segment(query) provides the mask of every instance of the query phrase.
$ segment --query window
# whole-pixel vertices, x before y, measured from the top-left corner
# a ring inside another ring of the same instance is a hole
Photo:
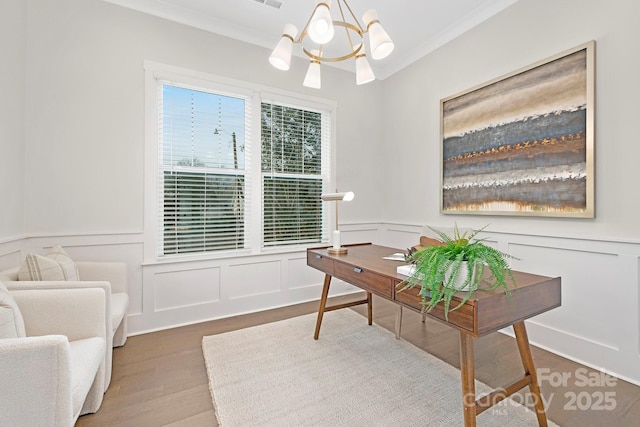
[[[161,83],[160,136],[160,179],[162,187],[162,199],[161,204],[163,255],[245,248],[245,200],[247,190],[245,186],[245,99]]]
[[[322,114],[292,107],[263,103],[261,123],[263,198],[263,241],[265,246],[320,242],[322,234],[322,206],[320,198],[323,186],[322,165],[322,145],[323,137]]]
[[[314,244],[327,241],[328,231],[327,216],[320,198],[321,193],[329,188],[331,126],[332,106],[285,95],[266,93],[247,84],[243,87],[212,80],[182,76],[153,70],[148,75],[148,91],[155,87],[153,98],[149,98],[158,121],[157,134],[147,146],[149,169],[156,169],[153,180],[159,188],[146,206],[157,213],[156,220],[146,221],[145,232],[155,241],[156,257],[162,258],[209,253],[258,253],[267,248]],[[255,124],[252,115],[261,119]]]

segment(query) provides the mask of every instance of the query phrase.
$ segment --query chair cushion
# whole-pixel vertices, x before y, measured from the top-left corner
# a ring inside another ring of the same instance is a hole
[[[18,279],[24,281],[50,281],[54,280],[73,281],[78,280],[79,276],[75,263],[63,249],[60,245],[52,248],[50,252],[44,256],[28,253],[18,272]]]
[[[0,338],[21,338],[26,336],[25,326],[22,315],[14,299],[2,282],[0,282]]]

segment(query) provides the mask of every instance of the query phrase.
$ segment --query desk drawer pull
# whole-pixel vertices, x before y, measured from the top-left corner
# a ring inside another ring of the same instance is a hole
[[[323,257],[320,255],[315,255],[316,260],[317,259],[321,259]]]
[[[362,269],[360,268],[356,268],[358,267],[354,268],[354,272],[359,273],[363,272],[362,271]]]

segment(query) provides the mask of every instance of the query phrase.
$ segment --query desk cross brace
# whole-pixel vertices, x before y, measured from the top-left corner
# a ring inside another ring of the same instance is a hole
[[[326,307],[330,284],[332,276],[326,273],[325,276],[318,314],[314,336],[314,340],[318,340],[322,321],[324,313],[330,311],[341,309],[364,304],[368,304],[368,324],[372,326],[372,295],[370,292],[366,292],[366,297],[365,299],[336,305],[328,307]]]

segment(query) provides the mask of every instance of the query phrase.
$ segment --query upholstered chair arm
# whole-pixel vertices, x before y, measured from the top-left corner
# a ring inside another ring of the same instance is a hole
[[[73,426],[73,416],[71,394],[71,376],[69,343],[63,335],[43,336],[0,340],[0,377],[2,381],[3,397],[0,401],[0,425],[13,426]]]

